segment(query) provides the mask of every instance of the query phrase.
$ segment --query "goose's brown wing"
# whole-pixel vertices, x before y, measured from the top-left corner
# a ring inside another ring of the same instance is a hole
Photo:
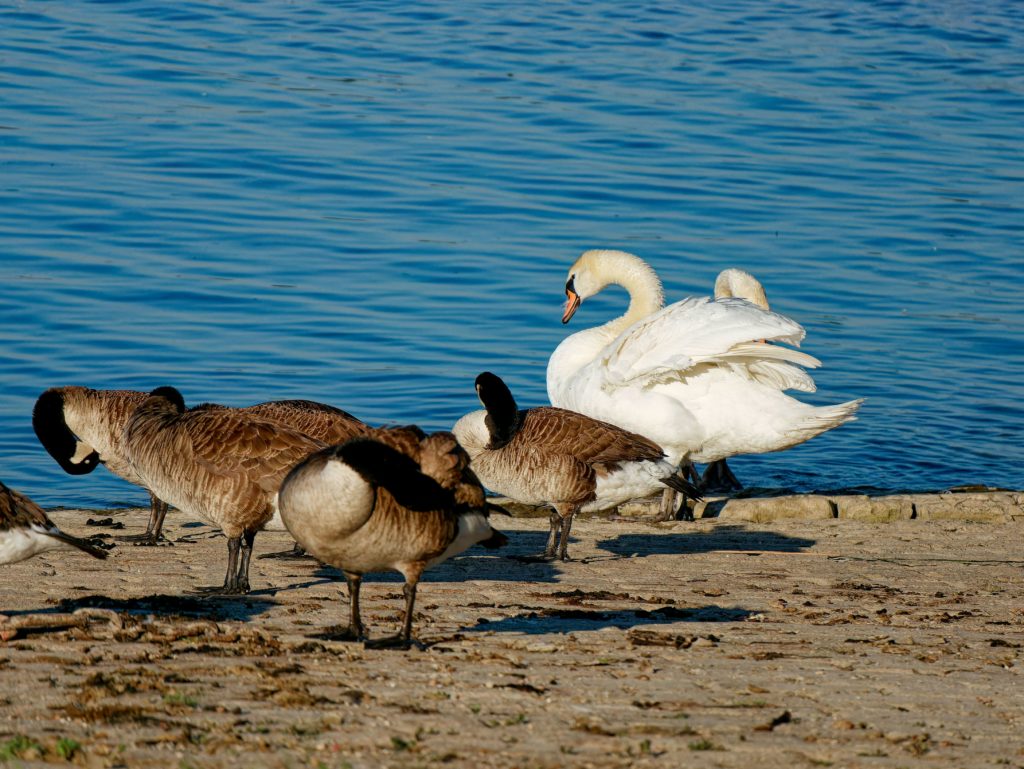
[[[451,432],[442,431],[431,434],[420,442],[420,465],[423,472],[433,478],[443,487],[453,492],[457,506],[473,509],[483,509],[485,502],[485,495],[483,486],[470,468],[470,458]]]
[[[553,407],[539,407],[528,410],[522,414],[520,428],[515,439],[558,454],[570,455],[587,464],[610,464],[633,461],[656,461],[664,458],[664,451],[652,441],[640,435],[572,411]]]
[[[240,410],[230,409],[220,409],[212,411],[191,412],[183,416],[182,425],[189,441],[194,460],[210,473],[218,476],[244,478],[266,491],[276,491],[284,477],[292,467],[311,453],[324,447],[324,443],[279,423],[257,418]]]
[[[308,400],[281,400],[257,404],[241,410],[257,417],[280,423],[329,445],[340,443],[354,437],[368,434],[372,428],[349,413],[330,405]]]

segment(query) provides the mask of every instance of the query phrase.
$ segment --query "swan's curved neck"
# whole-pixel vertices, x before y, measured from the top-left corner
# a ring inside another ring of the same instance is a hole
[[[625,314],[601,327],[611,335],[617,335],[637,321],[655,312],[663,307],[664,297],[661,281],[652,268],[636,256],[623,252],[611,251],[604,254],[600,264],[600,275],[603,280],[603,285],[616,284],[626,289],[630,298],[629,306]]]

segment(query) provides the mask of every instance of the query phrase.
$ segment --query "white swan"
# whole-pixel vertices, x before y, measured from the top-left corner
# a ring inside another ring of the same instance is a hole
[[[789,448],[854,418],[862,399],[823,408],[806,404],[782,392],[787,389],[814,391],[813,379],[800,367],[815,368],[821,363],[803,352],[771,342],[798,345],[805,332],[796,322],[739,298],[691,297],[663,308],[662,284],[652,269],[636,255],[614,250],[586,251],[569,270],[566,286],[567,303],[562,323],[568,323],[582,301],[614,283],[625,287],[631,298],[624,316],[565,338],[552,354],[547,367],[547,391],[552,404],[616,424],[650,438],[662,446],[672,463],[688,460],[710,464],[737,454],[770,452]],[[735,290],[737,272],[721,277],[722,293]]]

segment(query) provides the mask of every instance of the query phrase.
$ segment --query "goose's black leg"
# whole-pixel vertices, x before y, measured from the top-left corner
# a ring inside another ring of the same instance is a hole
[[[364,641],[365,648],[387,648],[408,649],[412,642],[411,635],[414,607],[418,581],[418,575],[415,580],[406,582],[403,587],[403,591],[405,598],[405,612],[402,629],[397,635]]]
[[[329,636],[330,640],[345,641],[357,641],[365,639],[364,628],[361,620],[360,607],[360,601],[361,575],[345,571],[344,575],[346,579],[350,605],[349,624],[345,631],[338,633],[333,633]]]
[[[238,593],[238,571],[239,553],[241,546],[241,536],[228,537],[227,545],[228,549],[228,561],[224,584],[220,586],[199,587],[191,591],[196,594],[215,595],[222,595]]]
[[[128,542],[138,546],[156,546],[160,544],[162,526],[168,510],[169,505],[150,492],[151,504],[151,515],[145,534],[129,535],[117,537],[118,540]],[[164,539],[164,544],[171,544]]]
[[[544,562],[549,562],[555,560],[558,542],[558,536],[562,526],[563,518],[556,506],[549,516],[550,526],[549,535],[545,549],[541,554],[529,556],[512,556],[516,560],[527,563]]]
[[[559,559],[563,561],[574,560],[568,556],[567,551],[568,540],[575,512],[577,508],[574,506],[569,509],[568,514],[561,518],[561,533],[558,554]]]
[[[239,561],[235,587],[237,592],[242,593],[248,593],[250,590],[249,575],[249,570],[255,535],[255,531],[246,531],[243,535],[241,545],[241,556]]]

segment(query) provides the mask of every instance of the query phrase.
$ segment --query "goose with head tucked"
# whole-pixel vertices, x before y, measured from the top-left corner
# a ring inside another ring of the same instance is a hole
[[[550,357],[547,370],[548,393],[552,404],[585,413],[647,436],[663,448],[671,461],[712,463],[737,454],[773,452],[789,448],[854,419],[862,399],[829,406],[811,406],[783,392],[788,389],[814,391],[814,382],[804,369],[820,366],[818,359],[792,348],[804,338],[804,328],[790,319],[736,296],[688,298],[664,307],[662,286],[654,270],[637,256],[622,251],[596,250],[584,252],[569,270],[565,288],[567,300],[562,322],[567,324],[584,300],[611,284],[623,285],[631,297],[627,313],[607,323],[573,334],[562,341]],[[723,293],[736,273],[721,278]]]
[[[696,497],[696,492],[654,442],[642,436],[576,412],[554,407],[537,407],[520,411],[509,389],[499,377],[487,371],[476,377],[476,391],[484,409],[461,417],[452,430],[471,458],[471,467],[488,489],[528,504],[552,506],[549,537],[543,554],[525,560],[570,560],[567,551],[569,535],[575,513],[608,509],[629,499],[645,496],[668,487]]]
[[[16,563],[43,552],[60,548],[76,548],[98,559],[107,559],[107,553],[87,541],[64,533],[47,516],[41,507],[26,496],[0,482],[0,564]]]
[[[135,410],[148,396],[147,392],[128,390],[98,390],[80,386],[49,388],[39,396],[33,410],[32,424],[40,443],[67,473],[77,475],[89,474],[99,465],[132,484],[147,487],[128,460],[124,445],[124,429]],[[326,444],[337,443],[365,432],[370,427],[344,410],[315,401],[294,399],[263,402],[240,409],[257,417],[280,423]],[[117,538],[138,545],[155,545],[161,542],[161,531],[168,509],[168,504],[147,488],[151,501],[149,522],[145,533]],[[227,408],[207,403],[193,407],[197,409]]]
[[[290,471],[280,491],[281,518],[296,541],[317,559],[343,570],[350,598],[349,627],[343,638],[350,640],[366,640],[359,604],[362,576],[369,572],[398,571],[404,576],[405,615],[398,635],[366,641],[366,647],[410,647],[417,584],[425,569],[459,554],[477,542],[489,548],[501,547],[507,538],[492,527],[487,516],[496,507],[486,503],[482,486],[469,469],[469,459],[450,433],[426,435],[416,427],[391,429],[385,442],[377,438],[361,437],[316,452]]]
[[[124,445],[129,462],[148,488],[189,516],[197,517],[218,526],[228,539],[228,563],[224,584],[196,592],[235,594],[249,592],[249,562],[256,533],[271,519],[276,509],[280,483],[292,467],[325,444],[302,433],[237,409],[222,407],[186,409],[183,398],[174,387],[156,388],[136,409],[125,428]]]
[[[38,398],[33,409],[32,424],[40,443],[66,473],[73,475],[89,474],[99,465],[105,466],[111,473],[132,484],[146,487],[127,459],[123,444],[124,428],[132,414],[147,396],[145,392],[126,390],[100,390],[79,386],[47,388]],[[145,534],[124,536],[119,539],[141,545],[157,545],[168,505],[147,488],[150,498],[150,518]]]

